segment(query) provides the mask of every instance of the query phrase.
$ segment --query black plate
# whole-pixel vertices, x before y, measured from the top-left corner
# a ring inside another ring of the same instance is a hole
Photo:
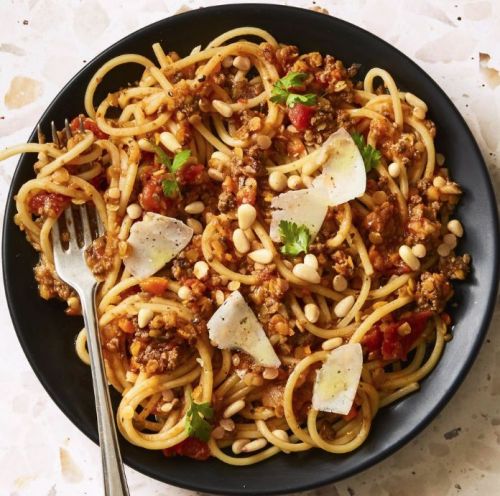
[[[319,51],[333,54],[348,64],[355,62],[362,63],[362,70],[377,66],[387,69],[401,88],[410,90],[425,100],[438,130],[437,148],[445,155],[454,179],[464,186],[465,194],[458,212],[467,233],[459,248],[472,254],[474,270],[471,279],[457,287],[457,305],[452,311],[455,323],[454,338],[447,346],[443,357],[429,378],[423,382],[421,391],[380,412],[364,445],[353,453],[337,457],[317,450],[299,454],[282,455],[246,468],[227,466],[214,459],[203,463],[183,458],[165,460],[160,452],[148,451],[123,442],[122,451],[127,464],[147,475],[178,486],[214,493],[264,494],[285,493],[311,488],[353,475],[381,460],[409,441],[433,419],[460,385],[477,354],[491,318],[498,280],[498,221],[493,191],[481,154],[470,132],[456,108],[437,84],[406,56],[377,37],[355,26],[335,18],[300,9],[279,6],[248,4],[223,6],[197,10],[166,19],[140,30],[120,41],[94,59],[70,81],[55,99],[41,118],[41,126],[47,131],[51,119],[62,128],[64,116],[70,118],[82,111],[85,88],[92,74],[111,57],[125,53],[139,53],[153,58],[151,45],[158,41],[184,55],[197,45],[206,43],[220,33],[238,26],[258,26],[268,30],[281,42],[299,45],[301,51]],[[71,421],[93,440],[97,440],[94,407],[89,370],[74,354],[74,338],[81,325],[80,319],[66,318],[59,303],[40,300],[31,272],[37,257],[11,219],[15,213],[13,197],[22,184],[32,177],[33,156],[23,156],[20,161],[12,182],[4,224],[3,265],[8,304],[20,342],[33,369],[49,394]],[[137,79],[140,73],[137,66],[127,66],[109,74],[101,86],[97,102],[108,92]]]

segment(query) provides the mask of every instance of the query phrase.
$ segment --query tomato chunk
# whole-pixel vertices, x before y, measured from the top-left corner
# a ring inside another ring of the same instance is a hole
[[[299,131],[303,131],[309,127],[312,117],[315,111],[315,107],[305,105],[300,103],[296,103],[293,107],[289,108],[288,112],[288,116],[291,122]]]
[[[187,439],[176,445],[170,448],[164,449],[163,452],[164,456],[168,457],[177,456],[186,456],[198,460],[207,460],[211,455],[210,449],[207,443],[196,438],[192,437],[188,437]]]
[[[178,172],[178,176],[181,184],[185,184],[194,183],[200,178],[204,170],[204,164],[191,164],[185,166]]]
[[[97,139],[107,139],[108,135],[102,131],[101,131],[94,120],[88,117],[83,117],[83,125],[84,129],[91,131],[95,135]],[[73,118],[70,124],[70,128],[73,133],[79,131],[80,127],[80,116]]]
[[[366,334],[362,341],[362,345],[370,352],[379,352],[384,360],[406,359],[407,354],[413,345],[422,334],[426,326],[429,319],[433,314],[430,310],[411,314],[407,317],[395,322],[384,322],[374,327],[370,332]],[[401,336],[398,330],[403,324],[409,324],[411,329],[409,333]]]
[[[50,217],[58,217],[61,213],[70,203],[70,198],[62,194],[47,192],[40,192],[31,197],[28,203],[28,207],[30,212],[37,215],[42,215]]]

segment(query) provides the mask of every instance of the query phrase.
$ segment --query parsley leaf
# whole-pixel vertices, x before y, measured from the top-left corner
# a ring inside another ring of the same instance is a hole
[[[285,104],[290,107],[298,103],[301,103],[305,105],[312,106],[316,104],[316,94],[309,94],[303,95],[291,92],[289,91],[295,88],[300,88],[309,76],[309,74],[301,72],[290,72],[284,77],[277,81],[273,86],[270,100],[276,103],[280,103]]]
[[[282,220],[279,225],[279,231],[281,239],[283,243],[281,250],[282,254],[295,256],[302,252],[307,253],[311,239],[311,235],[309,229],[303,225],[298,226],[296,223]]]
[[[292,93],[287,96],[286,104],[288,107],[292,107],[298,103],[308,106],[314,106],[316,103],[317,95],[313,93],[306,94],[300,95],[302,94],[296,94]]]
[[[375,148],[370,145],[365,143],[364,136],[358,133],[353,133],[352,137],[360,152],[364,162],[366,172],[368,172],[374,167],[375,167],[381,158],[381,153]]]
[[[305,81],[309,76],[309,74],[302,72],[289,72],[287,75],[280,79],[277,83],[280,83],[283,88],[287,90],[291,88],[296,88],[302,86]]]
[[[212,429],[212,425],[207,421],[212,419],[214,415],[213,409],[209,403],[195,403],[191,398],[191,404],[186,414],[186,422],[185,427],[189,436],[194,437],[206,442],[209,440]]]
[[[176,180],[174,180],[166,179],[162,181],[162,188],[163,192],[166,197],[171,198],[175,196],[179,191],[179,186]]]
[[[158,145],[156,145],[152,143],[153,149],[159,163],[160,163],[170,170],[171,167],[171,160],[163,149]]]
[[[186,149],[179,152],[175,155],[173,162],[170,168],[171,168],[172,172],[176,172],[180,170],[184,165],[191,155],[191,151],[190,149]]]

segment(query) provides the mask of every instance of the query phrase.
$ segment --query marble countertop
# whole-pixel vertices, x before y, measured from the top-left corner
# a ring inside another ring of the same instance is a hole
[[[498,138],[500,123],[500,1],[418,0],[299,0],[278,3],[318,9],[356,24],[378,35],[410,56],[440,84],[459,108],[479,144],[500,198],[500,146]],[[180,11],[229,2],[186,0],[136,0],[132,2],[113,0],[3,0],[0,4],[0,148],[25,141],[42,112],[59,90],[86,62],[112,43],[141,27]],[[420,435],[395,455],[357,476],[306,494],[320,496],[406,496],[495,495],[500,489],[500,309],[499,304],[486,341],[470,373],[459,391],[435,421]],[[4,399],[0,412],[0,495],[77,496],[101,494],[98,448],[73,426],[57,408],[33,374],[16,338],[9,316],[4,294],[0,293],[0,323],[2,331],[2,359],[0,363],[0,391]],[[174,495],[190,496],[194,493],[162,484],[127,468],[131,494],[135,496]],[[0,214],[3,218],[4,204],[16,159],[0,164]]]

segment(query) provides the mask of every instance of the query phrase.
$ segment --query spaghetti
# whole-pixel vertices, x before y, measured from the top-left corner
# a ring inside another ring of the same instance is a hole
[[[319,448],[335,454],[356,450],[368,436],[376,411],[419,389],[419,382],[434,369],[451,334],[445,305],[454,292],[449,280],[466,278],[470,257],[454,255],[457,239],[463,235],[462,225],[451,216],[462,192],[434,152],[435,125],[426,117],[427,107],[417,96],[399,91],[391,74],[380,68],[370,69],[362,82],[354,82],[358,66],[345,67],[340,60],[314,52],[301,55],[295,46],[280,45],[269,33],[257,28],[244,27],[228,31],[184,58],[154,43],[155,62],[141,55],[124,54],[105,63],[90,81],[85,96],[86,116],[78,118],[51,143],[27,144],[0,151],[0,160],[19,153],[38,153],[34,178],[23,185],[16,196],[16,222],[41,257],[34,272],[42,297],[64,299],[70,316],[81,313],[77,295],[54,272],[50,232],[63,210],[73,204],[91,203],[107,233],[92,244],[87,260],[101,282],[97,305],[102,344],[109,381],[123,396],[116,417],[121,434],[131,443],[144,448],[203,459],[212,456],[232,465],[250,465],[275,455]],[[281,193],[310,189],[323,168],[322,144],[340,128],[353,135],[367,168],[364,194],[329,208],[315,237],[302,226],[278,242],[270,236],[273,200]],[[187,246],[154,275],[140,279],[126,268],[131,232],[148,212],[181,220],[194,232]],[[220,349],[208,338],[207,323],[233,291],[239,291],[259,321],[280,362],[279,368],[263,366],[241,349]],[[361,343],[364,362],[354,401],[347,415],[318,410],[311,405],[316,374],[331,352],[348,343]],[[96,106],[95,90],[110,71],[125,64],[140,64],[144,69],[140,81],[110,94]],[[88,364],[84,329],[76,338],[76,354]]]

